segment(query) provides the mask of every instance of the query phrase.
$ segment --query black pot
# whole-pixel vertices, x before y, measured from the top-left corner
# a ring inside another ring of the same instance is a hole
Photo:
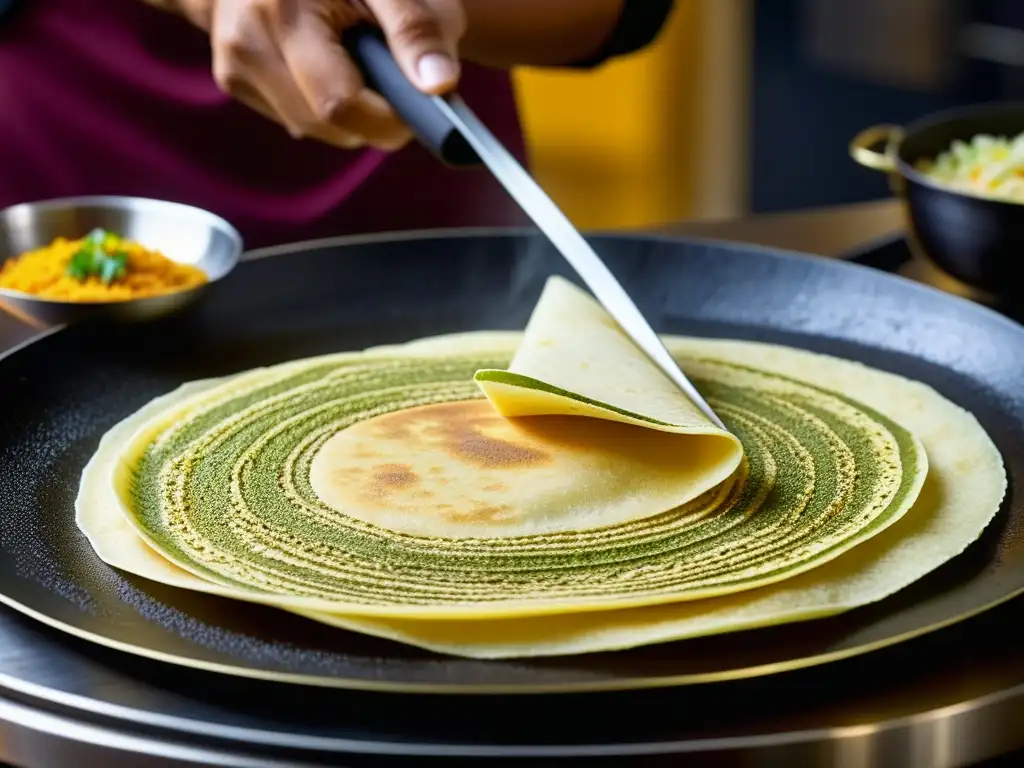
[[[850,155],[861,165],[890,173],[894,191],[904,199],[911,245],[949,275],[973,287],[1001,297],[1024,296],[1024,283],[1018,277],[1024,274],[1019,265],[1024,258],[1024,205],[951,190],[915,170],[916,161],[933,158],[947,150],[955,139],[967,141],[978,134],[1013,137],[1024,131],[1024,103],[991,103],[952,110],[927,117],[904,128],[886,125],[874,126],[858,134],[850,144]]]

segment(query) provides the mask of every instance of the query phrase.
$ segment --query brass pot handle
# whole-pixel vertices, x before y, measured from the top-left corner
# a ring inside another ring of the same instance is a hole
[[[876,125],[863,130],[852,139],[849,145],[850,156],[859,164],[865,167],[890,173],[896,170],[896,151],[903,136],[903,131],[899,126],[889,125]],[[874,148],[880,144],[884,144],[884,151],[878,151]]]

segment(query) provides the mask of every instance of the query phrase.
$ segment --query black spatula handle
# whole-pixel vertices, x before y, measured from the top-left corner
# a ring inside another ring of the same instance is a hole
[[[445,163],[454,166],[465,166],[479,164],[479,157],[442,109],[442,98],[423,94],[403,73],[380,32],[370,27],[361,26],[343,34],[343,43],[360,68],[369,86],[384,96],[414,133],[420,142]]]

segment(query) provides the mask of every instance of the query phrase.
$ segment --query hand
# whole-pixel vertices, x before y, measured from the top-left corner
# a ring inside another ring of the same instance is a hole
[[[459,74],[457,46],[466,24],[461,0],[174,0],[182,14],[211,34],[214,78],[224,91],[283,126],[296,138],[311,137],[347,149],[369,146],[385,150],[395,150],[407,144],[412,135],[383,97],[366,87],[358,69],[339,42],[340,32],[365,22],[377,23],[382,29],[393,53],[408,78],[426,93],[441,93],[455,87]]]

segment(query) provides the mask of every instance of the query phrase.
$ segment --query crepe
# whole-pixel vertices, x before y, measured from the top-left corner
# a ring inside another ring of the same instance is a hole
[[[205,590],[309,613],[395,619],[507,618],[611,610],[704,598],[767,585],[819,566],[896,522],[917,498],[927,469],[924,447],[911,433],[877,411],[803,382],[708,356],[685,360],[685,368],[736,435],[713,428],[628,342],[594,301],[564,281],[551,281],[507,370],[508,347],[487,352],[487,335],[301,361],[188,388],[158,402],[118,427],[84,474],[78,521],[107,562],[126,565],[128,547],[109,510],[119,506],[122,517],[160,556],[205,581]],[[468,484],[469,515],[431,477],[459,486],[467,465],[484,459],[485,485],[508,484],[507,509],[479,510],[472,504],[485,486]],[[140,572],[160,561],[142,554],[126,568]],[[132,436],[112,461],[107,450]],[[527,490],[516,495],[502,470]],[[479,399],[472,377],[476,377],[491,404]],[[437,509],[438,498],[458,514]]]
[[[977,538],[995,514],[1007,485],[999,453],[974,418],[927,386],[843,360],[777,346],[737,341],[713,341],[668,337],[666,346],[679,358],[699,357],[744,363],[769,372],[800,376],[802,380],[858,399],[902,421],[918,435],[928,451],[931,471],[917,502],[903,520],[831,563],[776,585],[726,597],[647,608],[528,619],[473,621],[428,621],[373,619],[299,611],[318,621],[446,653],[480,659],[573,654],[623,648],[822,617],[880,600],[903,588],[960,553]],[[85,472],[77,506],[79,523],[102,558],[116,567],[172,586],[222,594],[223,589],[169,563],[143,543],[121,512],[109,481],[110,466],[138,424],[173,404],[221,384],[224,379],[192,383],[154,402],[107,433]],[[455,350],[478,355],[484,351],[513,353],[522,337],[516,333],[478,333],[436,338],[369,352],[387,357],[449,355]]]

